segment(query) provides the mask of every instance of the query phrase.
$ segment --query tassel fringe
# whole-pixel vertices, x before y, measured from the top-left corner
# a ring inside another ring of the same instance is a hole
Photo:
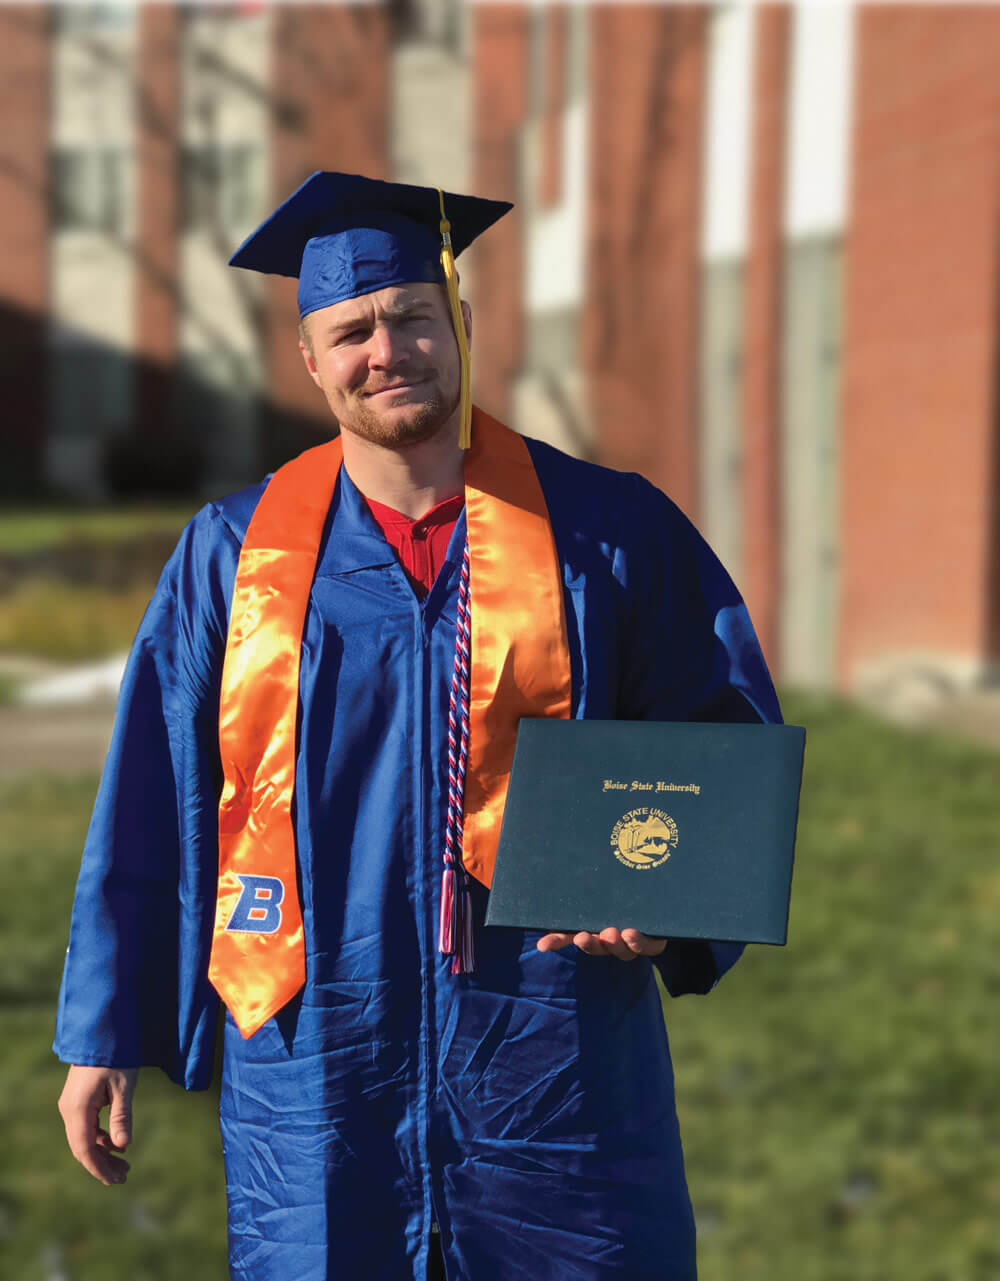
[[[461,865],[465,782],[469,735],[469,684],[471,629],[469,598],[469,546],[466,538],[462,564],[457,614],[455,657],[449,703],[448,732],[448,796],[438,944],[439,952],[453,957],[451,968],[452,974],[473,972],[474,966],[472,899],[468,874]]]
[[[459,446],[463,449],[469,449],[471,441],[471,373],[470,356],[458,289],[458,279],[450,233],[450,223],[446,217],[444,207],[443,191],[438,187],[441,217],[439,227],[442,238],[440,258],[447,288],[450,309],[460,357],[460,411]]]

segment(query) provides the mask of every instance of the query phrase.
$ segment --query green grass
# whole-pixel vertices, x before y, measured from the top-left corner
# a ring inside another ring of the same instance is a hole
[[[1000,980],[1000,756],[937,736],[896,731],[829,700],[788,698],[785,715],[809,730],[788,947],[752,949],[713,994],[665,1002],[676,1070],[678,1105],[700,1238],[701,1281],[993,1281],[1000,1275],[1000,1096],[997,1089]],[[48,1051],[73,884],[95,782],[39,780],[0,790],[0,1014],[4,1023],[0,1083],[9,1106],[0,1158],[0,1277],[40,1281],[60,1263],[72,1281],[219,1281],[224,1275],[224,1200],[214,1095],[186,1095],[151,1071],[140,1082],[132,1172],[126,1189],[104,1189],[85,1176],[65,1150],[55,1104],[64,1070]]]
[[[38,576],[25,581],[0,598],[0,652],[70,662],[81,662],[103,658],[129,649],[156,584],[156,578],[146,578],[120,591],[111,591],[101,587],[58,583]]]
[[[710,998],[668,1002],[665,1007],[677,1074],[678,1106],[700,1236],[701,1281],[991,1281],[1000,1275],[1000,1198],[997,998],[1000,994],[1000,757],[941,737],[894,730],[828,701],[790,697],[784,705],[788,721],[807,725],[806,765],[787,948],[752,948]]]
[[[7,1104],[0,1158],[0,1277],[28,1281],[49,1281],[57,1275],[80,1281],[218,1281],[226,1276],[225,1203],[215,1093],[186,1094],[153,1070],[143,1074],[136,1096],[135,1138],[128,1154],[133,1166],[126,1189],[103,1187],[84,1173],[69,1154],[55,1106],[66,1070],[51,1054],[55,1006],[80,850],[94,797],[95,779],[56,781],[40,777],[29,783],[0,786],[0,880],[6,889],[0,904],[0,1014],[4,1029],[0,1062],[0,1086]]]
[[[0,511],[0,554],[14,555],[43,550],[74,541],[113,543],[152,533],[179,533],[199,505],[195,501],[167,506],[135,505],[110,508],[40,507]]]
[[[67,662],[80,662],[102,658],[129,648],[170,549],[197,505],[193,503],[171,506],[137,506],[95,509],[67,508],[42,508],[0,512],[0,570],[7,562],[13,568],[8,582],[0,574],[0,653],[26,655]]]

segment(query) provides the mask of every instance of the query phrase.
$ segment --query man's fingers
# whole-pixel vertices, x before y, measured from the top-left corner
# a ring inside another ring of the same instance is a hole
[[[113,1154],[111,1150],[104,1150],[110,1147],[110,1138],[104,1134],[90,1139],[82,1139],[70,1142],[71,1151],[80,1164],[95,1178],[106,1186],[110,1186],[124,1183],[130,1166],[128,1162]]]
[[[614,927],[607,927],[597,936],[607,945],[608,953],[624,961],[634,961],[639,953],[625,941],[621,931]]]
[[[580,950],[589,955],[598,956],[607,956],[612,954],[611,950],[599,935],[584,931],[574,936],[574,942]]]
[[[131,1141],[132,1127],[131,1088],[127,1086],[124,1080],[112,1078],[111,1083],[112,1094],[109,1112],[108,1129],[111,1138],[118,1149],[125,1149]]]
[[[103,1185],[110,1186],[125,1184],[130,1167],[128,1162],[118,1157],[112,1155],[95,1146],[92,1163],[88,1164],[81,1162]]]
[[[537,946],[539,950],[546,951],[559,949],[573,943],[581,950],[591,955],[599,955],[604,956],[619,953],[613,953],[598,936],[585,931],[579,932],[551,932],[544,935],[538,940]],[[628,948],[622,948],[622,954],[628,952]],[[628,959],[632,959],[630,952]]]
[[[543,952],[562,948],[573,942],[573,936],[572,932],[551,932],[545,934],[538,940],[536,945],[537,949]]]
[[[607,927],[598,934],[585,931],[575,932],[550,932],[538,939],[537,948],[542,951],[555,950],[566,946],[572,942],[581,950],[590,955],[601,956],[612,956],[625,961],[635,960],[639,955],[656,956],[664,950],[667,940],[661,937],[648,935],[634,928],[626,928],[623,932],[615,927]]]
[[[66,1118],[67,1139],[73,1156],[91,1175],[107,1186],[123,1183],[129,1168],[128,1163],[102,1149],[112,1144],[109,1135],[97,1127],[97,1108],[89,1108]]]
[[[102,1129],[98,1129],[95,1142],[100,1151],[98,1158],[102,1169],[112,1183],[125,1182],[126,1176],[131,1167],[128,1161],[115,1155],[121,1150],[113,1142],[109,1134]]]
[[[651,936],[633,928],[626,928],[622,933],[622,937],[626,944],[638,954],[653,956],[661,955],[667,945],[668,939],[662,936]]]
[[[75,1065],[70,1067],[59,1102],[59,1111],[64,1122],[68,1144],[73,1155],[90,1174],[105,1185],[124,1183],[130,1165],[114,1154],[124,1148],[131,1139],[131,1100],[138,1073],[137,1069],[124,1069]],[[109,1121],[107,1130],[101,1128],[99,1121],[101,1109],[109,1105]]]
[[[114,1143],[109,1134],[104,1130],[98,1129],[96,1138],[96,1142],[98,1146],[112,1153],[118,1153],[122,1151],[120,1147]]]
[[[73,1156],[98,1178],[96,1163],[96,1141],[97,1121],[99,1109],[95,1106],[87,1106],[80,1108],[66,1108],[63,1112],[67,1141]]]

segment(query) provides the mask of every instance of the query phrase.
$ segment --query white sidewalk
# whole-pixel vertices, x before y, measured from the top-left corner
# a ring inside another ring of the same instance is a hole
[[[116,700],[124,671],[127,655],[121,654],[111,658],[29,678],[20,685],[13,698],[16,703],[31,705],[65,705]]]

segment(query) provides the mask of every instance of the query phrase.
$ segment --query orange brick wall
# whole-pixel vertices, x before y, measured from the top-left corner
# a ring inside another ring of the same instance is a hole
[[[846,241],[845,342],[840,473],[842,562],[839,651],[840,680],[850,686],[866,661],[894,652],[928,651],[961,659],[989,657],[995,496],[992,471],[997,428],[996,405],[998,238],[1000,234],[1000,8],[872,7],[858,9],[851,221]]]
[[[745,265],[743,407],[743,576],[740,584],[769,666],[778,671],[780,583],[780,386],[782,219],[790,12],[786,5],[765,5],[755,10],[751,160],[748,251]]]
[[[389,25],[384,7],[364,4],[275,5],[270,83],[273,104],[271,146],[273,203],[278,204],[316,169],[362,173],[375,178],[388,178],[389,72]],[[276,413],[315,424],[316,432],[327,432],[332,425],[327,406],[306,373],[298,349],[297,281],[269,276],[267,311],[270,397]],[[296,437],[286,456],[314,441]]]
[[[587,298],[583,319],[583,356],[601,460],[613,466],[641,471],[670,494],[692,517],[697,515],[696,431],[698,243],[706,10],[692,6],[602,5],[591,8],[590,59],[591,118]]]
[[[565,108],[567,35],[568,27],[566,5],[562,3],[549,3],[548,8],[548,19],[546,31],[544,101],[541,125],[540,160],[537,195],[539,207],[547,208],[558,204],[562,200],[563,154],[563,113]]]
[[[137,376],[138,421],[140,434],[156,437],[166,429],[170,406],[169,388],[178,355],[179,191],[180,64],[181,16],[176,5],[146,4],[139,7],[138,79],[140,88],[136,98],[137,245],[134,305]]]
[[[0,247],[0,376],[3,386],[3,412],[0,416],[0,447],[4,461],[0,473],[0,497],[15,498],[40,482],[46,425],[45,354],[49,281],[48,154],[49,114],[49,80],[46,7],[39,4],[0,8],[0,117],[4,125],[0,138],[0,208],[3,220],[3,235]]]
[[[474,401],[502,420],[510,419],[512,383],[521,365],[524,323],[522,290],[523,242],[518,164],[519,132],[528,109],[528,11],[524,5],[492,4],[475,7],[472,60],[474,173],[470,189],[481,196],[512,200],[516,207],[467,252],[474,266],[472,371]]]

